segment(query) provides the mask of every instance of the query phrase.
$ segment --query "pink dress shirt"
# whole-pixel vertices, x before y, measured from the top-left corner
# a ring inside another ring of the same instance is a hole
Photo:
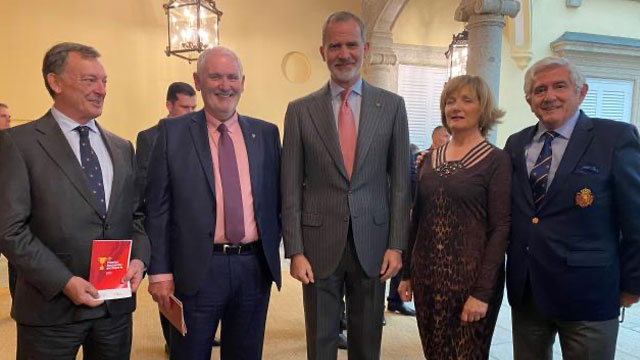
[[[238,121],[237,111],[231,118],[224,122],[228,129],[229,134],[234,146],[237,163],[240,182],[244,214],[245,236],[241,241],[243,244],[255,241],[259,239],[258,231],[254,215],[253,200],[250,174],[248,156],[244,139],[241,128]],[[209,142],[213,164],[215,188],[216,206],[215,232],[213,239],[214,243],[227,243],[225,238],[224,217],[224,197],[220,175],[218,149],[218,141],[220,137],[220,133],[217,129],[222,122],[207,113],[206,114]]]
[[[242,131],[238,121],[237,111],[232,117],[225,122],[234,147],[238,168],[242,197],[244,214],[245,236],[241,241],[242,245],[259,240],[259,235],[254,213],[252,191],[248,155]],[[213,240],[214,243],[227,243],[224,234],[224,209],[223,194],[218,161],[218,140],[221,133],[216,129],[222,122],[205,112],[207,123],[207,127],[209,142],[213,165],[216,206],[215,230]],[[149,276],[149,282],[153,283],[163,281],[173,280],[173,274],[158,274]]]

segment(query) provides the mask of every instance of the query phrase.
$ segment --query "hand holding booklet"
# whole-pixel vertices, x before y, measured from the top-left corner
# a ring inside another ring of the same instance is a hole
[[[101,300],[108,300],[131,297],[132,295],[130,282],[121,282],[126,274],[129,266],[132,244],[132,240],[93,240],[92,245],[90,273],[90,283],[95,287],[99,294]]]
[[[170,304],[168,309],[163,307],[159,306],[160,311],[178,331],[182,336],[185,336],[187,332],[186,324],[184,319],[183,306],[182,302],[173,295],[170,295]]]

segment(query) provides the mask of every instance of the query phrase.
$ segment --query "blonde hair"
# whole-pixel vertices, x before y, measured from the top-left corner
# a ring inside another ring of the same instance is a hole
[[[446,83],[440,98],[441,122],[450,134],[451,130],[447,124],[446,120],[445,109],[447,99],[463,88],[467,87],[475,92],[480,105],[480,111],[479,128],[482,136],[486,137],[489,132],[496,124],[500,123],[499,119],[504,116],[505,112],[498,108],[490,88],[486,82],[479,76],[463,75],[451,79]]]

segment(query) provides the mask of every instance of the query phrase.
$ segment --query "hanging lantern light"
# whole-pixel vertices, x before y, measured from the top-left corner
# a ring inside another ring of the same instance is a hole
[[[466,67],[468,56],[468,32],[466,29],[459,33],[453,35],[452,41],[449,45],[449,49],[444,53],[447,59],[449,79],[457,76],[466,74]]]
[[[164,4],[163,7],[167,16],[168,36],[168,44],[165,51],[167,56],[173,55],[189,61],[197,60],[199,54],[206,49],[219,45],[219,23],[222,12],[216,8],[215,2],[210,0],[175,0]]]

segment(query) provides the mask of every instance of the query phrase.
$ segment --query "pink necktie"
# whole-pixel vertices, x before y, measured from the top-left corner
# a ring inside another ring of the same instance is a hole
[[[339,110],[338,119],[338,124],[339,140],[345,166],[349,179],[351,179],[354,163],[356,147],[356,129],[354,116],[348,100],[351,90],[344,90],[341,94],[342,103]]]

